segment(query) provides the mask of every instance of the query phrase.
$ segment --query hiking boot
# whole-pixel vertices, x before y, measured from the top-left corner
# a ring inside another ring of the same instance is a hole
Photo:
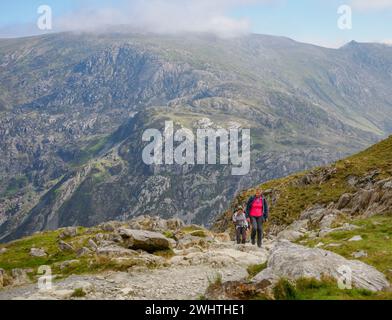
[[[256,240],[254,239],[252,239],[251,243],[253,244],[251,245],[256,245]]]

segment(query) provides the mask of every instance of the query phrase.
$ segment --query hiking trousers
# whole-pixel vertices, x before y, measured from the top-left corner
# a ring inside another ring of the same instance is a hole
[[[245,227],[236,227],[236,236],[237,244],[245,244],[246,242],[246,234],[247,228]]]
[[[250,217],[251,220],[252,230],[251,236],[252,244],[255,244],[256,242],[256,235],[257,237],[257,244],[260,248],[262,246],[263,232],[263,217]]]

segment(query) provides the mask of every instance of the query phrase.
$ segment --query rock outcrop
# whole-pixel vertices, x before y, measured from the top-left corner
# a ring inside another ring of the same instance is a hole
[[[390,178],[378,181],[374,179],[376,175],[371,175],[358,180],[354,184],[359,190],[352,194],[343,194],[335,207],[350,213],[351,214],[361,214],[368,217],[374,215],[387,213],[391,212],[392,206],[392,179]]]
[[[31,247],[30,254],[33,257],[46,257],[47,255],[47,254],[44,249],[32,248]]]
[[[253,282],[259,282],[267,280],[273,283],[280,278],[297,279],[305,277],[320,279],[324,276],[332,277],[336,279],[346,279],[341,272],[348,270],[351,274],[352,284],[354,287],[361,288],[373,291],[381,291],[391,287],[385,276],[374,268],[358,260],[348,260],[339,255],[326,250],[309,248],[291,243],[288,241],[280,241],[272,248],[268,262],[268,267],[253,278]]]
[[[58,246],[61,251],[67,251],[71,252],[75,250],[74,249],[72,245],[68,243],[61,240],[60,242],[59,240]]]
[[[69,228],[65,228],[60,234],[59,237],[60,239],[64,239],[77,236],[78,233],[78,229],[75,227],[67,227]]]
[[[24,269],[16,268],[11,270],[12,282],[12,284],[18,286],[27,284],[31,282],[31,281],[28,275],[29,274],[33,273],[33,270],[31,269]]]
[[[3,288],[4,282],[5,270],[0,268],[0,289]]]
[[[125,244],[129,249],[138,250],[143,250],[148,252],[152,252],[162,250],[167,250],[171,248],[171,244],[168,238],[167,238],[160,233],[140,230],[120,229],[119,232],[120,235],[123,239]]]

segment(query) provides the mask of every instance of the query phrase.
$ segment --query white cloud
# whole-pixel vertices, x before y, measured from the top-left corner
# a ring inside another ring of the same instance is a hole
[[[275,0],[129,0],[119,7],[91,8],[82,10],[61,18],[54,22],[55,27],[62,30],[94,30],[113,25],[128,25],[133,28],[139,29],[150,32],[159,33],[198,32],[208,32],[215,33],[221,36],[226,37],[241,35],[250,32],[251,28],[249,20],[245,18],[231,18],[228,13],[231,9],[245,5],[271,2]]]
[[[355,8],[362,10],[376,10],[391,9],[392,7],[392,0],[351,0],[351,5]]]

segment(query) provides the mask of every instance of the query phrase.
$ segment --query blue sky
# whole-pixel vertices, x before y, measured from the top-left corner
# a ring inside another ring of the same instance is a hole
[[[392,41],[392,0],[110,0],[0,0],[0,37],[8,37],[35,34],[39,32],[36,26],[38,16],[37,9],[41,4],[49,5],[53,11],[53,21],[54,31],[83,28],[95,28],[103,24],[107,25],[119,23],[142,27],[150,31],[164,32],[187,31],[214,31],[228,34],[242,32],[251,32],[287,36],[297,40],[334,47],[338,46],[350,40],[363,41]],[[340,30],[337,26],[338,15],[337,10],[339,6],[345,4],[352,6],[353,17],[353,26],[351,30]]]

